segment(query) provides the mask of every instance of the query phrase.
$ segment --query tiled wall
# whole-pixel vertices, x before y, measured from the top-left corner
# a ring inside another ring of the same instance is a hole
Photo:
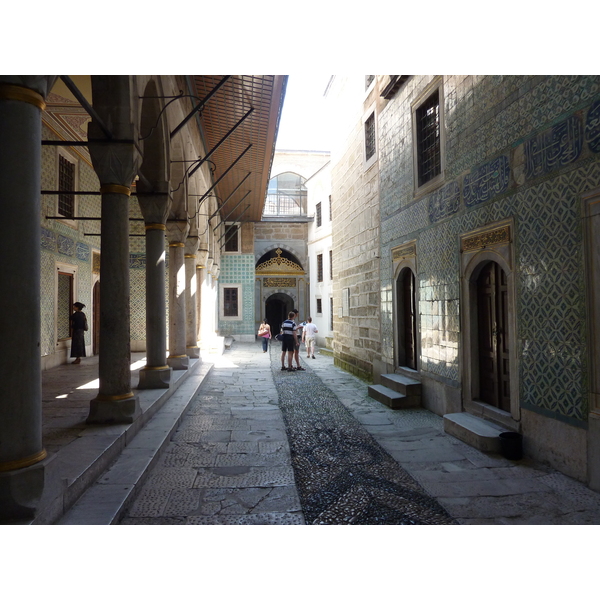
[[[56,278],[55,280],[56,262],[77,266],[78,289],[74,291],[75,301],[79,301],[86,305],[84,312],[91,314],[92,251],[99,248],[99,237],[86,236],[85,233],[99,233],[99,221],[78,221],[76,229],[56,220],[49,220],[44,217],[56,215],[56,195],[41,195],[41,201],[41,355],[46,356],[55,352],[57,342],[56,338],[54,314],[55,310]],[[42,146],[42,158],[41,185],[43,190],[54,190],[58,189],[57,154],[57,147]],[[99,190],[98,181],[92,167],[79,157],[79,190]],[[98,196],[78,196],[78,215],[84,217],[100,216],[100,200]],[[43,133],[45,139],[58,139],[45,127]],[[91,343],[91,331],[85,333],[86,345]]]
[[[600,77],[451,77],[444,78],[446,133],[446,175],[443,187],[415,202],[413,192],[410,104],[431,78],[412,78],[380,115],[380,155],[382,215],[381,288],[383,349],[386,362],[393,363],[392,266],[390,248],[412,239],[417,239],[417,277],[420,296],[419,311],[422,352],[421,370],[451,382],[459,382],[459,358],[456,346],[460,336],[459,257],[458,235],[511,216],[515,220],[515,236],[518,355],[521,405],[578,424],[587,418],[586,338],[583,251],[581,223],[581,194],[600,185]]]
[[[242,320],[228,321],[219,320],[219,334],[223,336],[246,335],[255,335],[254,301],[255,279],[255,259],[254,254],[222,254],[221,258],[218,284],[242,284]]]

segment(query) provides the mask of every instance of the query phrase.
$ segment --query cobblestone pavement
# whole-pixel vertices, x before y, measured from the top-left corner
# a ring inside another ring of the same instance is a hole
[[[304,524],[291,464],[289,447],[270,368],[269,353],[263,354],[258,344],[235,344],[215,364],[158,464],[151,473],[131,507],[122,519],[120,524]]]
[[[369,397],[366,383],[334,366],[332,357],[318,355],[316,360],[303,361],[306,372],[281,372],[278,346],[263,355],[259,344],[234,343],[213,368],[174,437],[121,522],[125,524],[271,524],[336,523],[587,524],[600,524],[600,495],[579,482],[526,458],[515,463],[495,454],[485,454],[444,433],[442,418],[424,409],[392,410]]]
[[[275,382],[291,448],[292,462],[305,519],[310,524],[448,524],[453,522],[446,512],[371,436],[311,369],[293,372],[281,371],[279,357],[272,352],[272,367]]]

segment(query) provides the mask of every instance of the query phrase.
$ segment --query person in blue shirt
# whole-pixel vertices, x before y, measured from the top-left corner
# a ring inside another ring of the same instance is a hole
[[[294,317],[294,312],[289,312],[288,319],[283,322],[281,326],[281,330],[283,337],[282,343],[281,364],[281,371],[294,371],[293,362],[294,353],[297,343],[297,334],[296,332],[297,326],[293,319]],[[287,352],[288,363],[288,367],[285,366],[285,358]]]

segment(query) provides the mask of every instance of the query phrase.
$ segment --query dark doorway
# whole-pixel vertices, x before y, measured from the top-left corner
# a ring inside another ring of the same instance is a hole
[[[99,348],[99,342],[100,320],[100,284],[98,280],[93,287],[93,329],[92,333],[93,337],[92,344],[93,342],[93,354],[98,356]]]
[[[509,358],[508,317],[508,288],[506,274],[496,262],[490,262],[485,265],[477,279],[477,297],[479,364],[479,400],[506,411],[510,413],[510,381]]]
[[[282,322],[287,319],[288,314],[294,307],[292,298],[286,294],[277,293],[271,296],[266,300],[265,307],[265,311],[266,319],[270,326],[273,336],[274,336],[280,332]]]
[[[398,364],[416,370],[417,366],[416,327],[415,277],[411,269],[405,268],[400,274],[396,282],[397,313],[398,333]]]

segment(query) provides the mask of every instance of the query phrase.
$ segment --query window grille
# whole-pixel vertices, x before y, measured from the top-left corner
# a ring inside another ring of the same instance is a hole
[[[321,227],[322,223],[321,204],[320,202],[316,204],[316,223],[317,227]]]
[[[375,135],[375,113],[372,113],[365,122],[364,126],[365,142],[365,155],[367,162],[375,153],[376,144]]]
[[[332,198],[330,194],[329,197],[329,221],[332,221]]]
[[[317,255],[317,281],[322,283],[323,279],[323,256],[324,255],[321,254]]]
[[[238,317],[238,288],[224,288],[224,311],[223,313],[225,317]]]
[[[322,300],[321,298],[317,298],[316,301],[316,310],[317,314],[322,314]]]
[[[225,252],[238,252],[239,245],[238,244],[238,226],[235,224],[226,226],[225,241]]]
[[[441,173],[441,156],[440,125],[439,94],[437,90],[416,111],[417,151],[418,177],[418,185],[421,186],[434,178]]]
[[[329,253],[329,257],[330,275],[330,280],[333,280],[333,267],[332,256],[333,258],[332,250],[330,250]]]
[[[75,217],[74,210],[75,207],[74,196],[75,195],[61,192],[71,192],[75,191],[75,164],[66,159],[61,155],[59,155],[59,186],[58,205],[58,211],[60,215],[71,219]]]

